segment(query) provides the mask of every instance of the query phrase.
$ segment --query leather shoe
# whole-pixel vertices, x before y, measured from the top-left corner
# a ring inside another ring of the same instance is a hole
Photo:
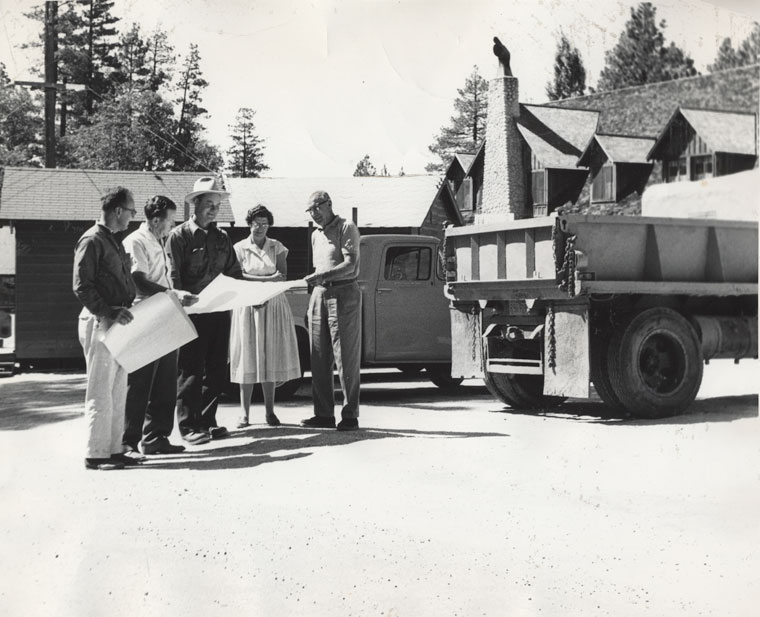
[[[335,428],[335,421],[334,417],[326,417],[315,416],[301,421],[301,426],[312,428]]]
[[[218,439],[229,436],[229,432],[227,428],[223,426],[214,426],[207,429],[209,435],[211,439]]]
[[[336,427],[338,431],[353,431],[359,429],[358,419],[354,418],[345,418],[338,423]]]
[[[203,432],[196,431],[192,431],[182,436],[183,440],[192,445],[199,445],[207,443],[210,441],[210,437],[207,433]]]
[[[170,443],[168,439],[159,439],[155,441],[147,443],[143,442],[142,445],[142,452],[147,455],[160,454],[178,454],[185,451],[185,447],[181,445],[175,445]]]
[[[124,464],[116,462],[109,458],[85,458],[85,468],[92,470],[117,470],[124,469]]]
[[[118,463],[125,467],[132,467],[140,465],[144,458],[142,455],[138,455],[142,458],[136,458],[129,455],[125,453],[119,453],[117,454],[112,454],[110,460],[113,462]]]
[[[277,416],[273,413],[271,414],[267,414],[266,417],[266,421],[267,425],[275,427],[275,426],[279,426],[282,424],[281,423]]]
[[[124,457],[134,461],[140,462],[144,461],[146,457],[136,448],[132,446],[126,446],[121,454],[118,458]],[[116,455],[112,455],[112,457]]]

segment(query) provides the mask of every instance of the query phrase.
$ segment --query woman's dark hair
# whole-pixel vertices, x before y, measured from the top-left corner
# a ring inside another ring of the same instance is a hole
[[[249,209],[246,216],[246,222],[249,228],[255,218],[260,217],[266,217],[269,225],[272,226],[273,224],[273,215],[263,204],[259,204],[254,207]]]
[[[105,194],[101,198],[102,210],[107,212],[115,210],[118,207],[124,208],[131,197],[132,199],[132,194],[130,190],[121,186],[118,186],[107,189]]]
[[[165,196],[161,195],[154,195],[153,197],[149,198],[144,207],[145,218],[149,220],[155,217],[162,219],[162,220],[166,218],[168,210],[177,210],[177,206],[172,200]]]

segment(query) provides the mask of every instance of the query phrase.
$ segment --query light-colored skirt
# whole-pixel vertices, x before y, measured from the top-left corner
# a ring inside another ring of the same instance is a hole
[[[269,382],[283,382],[302,377],[301,373],[297,342],[290,305],[283,293],[271,299],[263,306],[258,308],[248,307],[233,310],[230,335],[230,381],[247,384]]]

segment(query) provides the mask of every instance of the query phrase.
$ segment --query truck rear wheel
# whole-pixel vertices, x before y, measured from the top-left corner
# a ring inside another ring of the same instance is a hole
[[[590,347],[590,374],[591,380],[597,393],[603,402],[610,407],[617,409],[622,407],[621,402],[615,393],[611,383],[608,363],[609,363],[610,332],[601,332],[591,336]]]
[[[700,343],[696,332],[686,319],[674,310],[656,306],[634,316],[625,327],[614,334],[610,342],[608,363],[610,382],[615,394],[625,408],[638,417],[659,418],[677,414],[685,410],[696,397],[702,380],[703,362]]]

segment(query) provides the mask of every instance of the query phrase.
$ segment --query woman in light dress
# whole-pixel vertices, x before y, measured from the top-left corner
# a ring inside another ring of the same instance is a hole
[[[296,336],[290,306],[284,294],[280,294],[261,306],[233,309],[230,339],[230,353],[231,381],[240,385],[241,416],[237,428],[249,427],[250,404],[254,384],[261,383],[263,391],[267,425],[276,426],[281,424],[274,412],[274,394],[277,383],[299,378],[301,375]],[[247,212],[246,221],[251,231],[250,236],[234,245],[235,253],[242,267],[244,279],[265,283],[286,280],[288,249],[278,240],[266,237],[268,230],[273,224],[273,215],[264,205],[258,205]]]

